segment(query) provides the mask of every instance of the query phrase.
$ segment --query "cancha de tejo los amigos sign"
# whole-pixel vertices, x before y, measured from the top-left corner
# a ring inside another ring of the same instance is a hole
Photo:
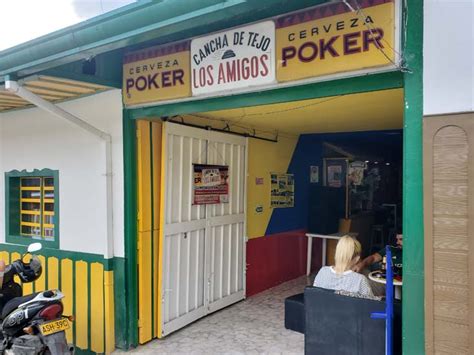
[[[199,95],[268,84],[275,82],[275,26],[272,20],[252,25],[192,40],[191,47],[192,91],[193,95]]]
[[[394,63],[398,37],[396,36],[395,9],[398,0],[348,0],[349,7],[343,2],[330,3],[262,22],[182,42],[126,54],[124,60],[123,87],[124,103],[128,106],[196,96],[220,94],[234,90],[244,90],[286,82],[360,70],[374,70]]]

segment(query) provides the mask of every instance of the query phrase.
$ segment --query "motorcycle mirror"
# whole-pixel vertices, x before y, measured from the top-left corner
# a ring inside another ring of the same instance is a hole
[[[29,245],[27,250],[28,252],[29,253],[33,253],[38,251],[42,249],[42,244],[40,243],[33,243]]]

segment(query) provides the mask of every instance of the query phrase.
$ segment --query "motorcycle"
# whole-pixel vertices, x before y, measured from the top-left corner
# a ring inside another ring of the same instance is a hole
[[[74,354],[74,347],[67,343],[65,331],[70,328],[70,324],[73,320],[72,316],[63,316],[63,305],[61,300],[65,296],[58,290],[50,290],[34,293],[30,295],[22,296],[22,287],[13,279],[16,275],[23,283],[36,281],[41,275],[42,269],[40,260],[34,253],[42,249],[41,243],[34,243],[29,246],[26,254],[18,260],[13,261],[10,265],[6,266],[3,275],[3,281],[0,273],[0,322],[0,355],[38,355],[70,355]],[[27,255],[31,255],[29,262],[23,261]]]

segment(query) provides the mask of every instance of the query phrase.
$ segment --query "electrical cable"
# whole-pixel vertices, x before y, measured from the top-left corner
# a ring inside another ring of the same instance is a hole
[[[382,38],[382,41],[397,55],[399,59],[401,64],[395,63],[390,57],[380,46],[377,40],[373,41],[376,47],[386,58],[388,60],[398,69],[402,72],[411,73],[413,72],[409,68],[405,67],[403,63],[405,62],[403,55],[394,49],[388,42],[385,38]],[[375,28],[369,24],[366,20],[368,17],[364,12],[359,4],[358,0],[352,0],[355,4],[357,8],[356,14],[363,23],[367,28],[374,39],[374,32]],[[347,4],[345,0],[343,2],[352,9],[352,7]]]
[[[224,124],[228,124],[230,129],[230,126],[236,127],[242,129],[250,137],[255,136],[257,133],[273,135],[279,135],[280,132],[278,130],[274,131],[267,130],[263,129],[255,128],[251,126],[246,126],[227,121],[223,119],[210,117],[198,114],[189,114],[188,116],[204,119],[217,122],[220,122]],[[299,136],[286,132],[285,131],[284,135],[280,135],[280,136],[288,138],[293,138]]]
[[[278,110],[259,113],[245,113],[243,116],[235,117],[240,120],[229,124],[233,126],[241,129],[245,131],[250,137],[255,136],[255,133],[252,133],[252,130],[264,134],[270,134],[280,136],[287,138],[293,138],[299,136],[288,132],[275,131],[271,131],[262,129],[257,129],[251,126],[246,126],[239,124],[245,117],[260,116],[282,113],[295,111],[309,107],[313,107],[338,99],[347,95],[348,94],[341,94],[321,101],[313,102],[309,104],[299,106],[287,109]],[[213,121],[217,121],[223,123],[227,126],[229,122],[224,119],[220,118],[216,118],[210,117],[200,114],[189,114],[189,116]]]

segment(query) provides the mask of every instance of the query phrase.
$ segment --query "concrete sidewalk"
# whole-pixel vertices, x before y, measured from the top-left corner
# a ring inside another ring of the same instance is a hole
[[[303,291],[305,286],[311,283],[314,277],[309,278],[303,276],[251,297],[246,300],[210,315],[160,340],[155,340],[128,352],[135,354],[304,354],[304,338],[303,334],[284,329],[284,299],[289,296]],[[117,351],[113,354],[123,354],[127,352]]]

